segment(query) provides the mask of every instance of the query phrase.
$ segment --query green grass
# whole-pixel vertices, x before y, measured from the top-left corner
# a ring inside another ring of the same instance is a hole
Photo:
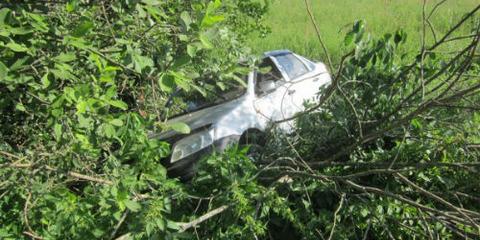
[[[343,40],[345,35],[350,29],[355,20],[360,19],[365,20],[367,24],[367,31],[374,36],[378,36],[401,29],[407,32],[408,36],[405,50],[412,53],[420,48],[421,44],[422,22],[422,0],[310,0],[310,4],[325,43],[332,58],[337,61],[346,50],[343,46]],[[304,0],[274,0],[270,12],[266,18],[267,24],[271,27],[272,33],[263,38],[252,36],[248,43],[255,53],[260,53],[274,49],[289,49],[300,54],[316,59],[324,59],[319,42],[316,37],[315,30],[307,14]],[[441,6],[431,20],[437,33],[437,37],[448,31],[449,27],[478,4],[478,0],[449,0]],[[427,13],[431,10],[433,5],[440,0],[427,0]],[[434,38],[427,28],[427,42],[432,43]],[[465,27],[459,33],[466,33],[470,31]]]

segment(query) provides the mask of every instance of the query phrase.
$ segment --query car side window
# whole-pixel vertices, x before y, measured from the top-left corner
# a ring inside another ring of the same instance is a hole
[[[257,70],[256,75],[255,93],[259,95],[268,93],[272,91],[277,87],[283,84],[284,80],[281,73],[271,59],[267,56],[259,66],[259,70]]]
[[[309,71],[307,67],[294,55],[290,53],[286,53],[286,54],[279,55],[275,56],[275,57],[278,62],[280,66],[287,74],[290,79],[294,79],[300,76],[305,74]]]

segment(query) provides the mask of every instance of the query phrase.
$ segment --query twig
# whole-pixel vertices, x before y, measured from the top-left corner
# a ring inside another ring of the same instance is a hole
[[[114,239],[114,238],[118,231],[121,226],[125,220],[129,212],[129,211],[127,208],[123,213],[121,217],[110,236],[110,239]]]
[[[209,212],[190,222],[186,223],[180,224],[180,228],[179,232],[183,232],[189,229],[190,228],[195,227],[199,224],[221,213],[228,209],[230,207],[227,205],[223,205]]]
[[[30,236],[33,238],[38,239],[42,239],[44,238],[40,237],[34,232],[29,223],[28,216],[28,210],[29,206],[28,205],[30,204],[31,194],[29,191],[27,194],[27,198],[26,198],[23,211],[23,215],[26,227],[27,227],[28,231],[28,232],[26,230],[26,233],[32,234],[28,236]]]
[[[316,33],[317,37],[326,56],[329,64],[329,68],[334,66],[333,65],[331,59],[325,44],[320,33],[320,31],[318,27],[315,19],[313,15],[311,10],[310,5],[308,2],[308,0],[304,0],[308,15],[309,15],[311,21],[314,26]]]
[[[396,176],[403,182],[415,189],[420,193],[435,200],[436,201],[448,207],[457,212],[472,223],[472,224],[478,228],[480,227],[476,222],[461,209],[455,206],[449,202],[438,196],[428,191],[414,183],[400,173],[395,173],[394,175]],[[480,216],[480,214],[476,213],[475,214],[475,215]]]
[[[429,234],[426,236],[428,236],[430,240],[434,240],[434,238],[432,234],[432,232],[427,221],[426,221],[423,211],[419,210],[419,214],[421,218],[423,225],[424,223],[425,229],[425,231]]]
[[[400,195],[396,194],[373,187],[365,186],[360,185],[349,180],[342,181],[355,189],[365,192],[368,192],[389,197],[405,203],[419,209],[439,215],[440,215],[455,221],[472,226],[474,226],[477,224],[471,225],[469,221],[465,221],[465,220],[461,218],[447,213],[421,204],[417,202]]]
[[[103,179],[82,174],[77,172],[69,171],[67,173],[68,176],[76,178],[93,182],[101,183],[102,184],[113,185],[113,182],[109,180]],[[21,164],[16,162],[4,164],[0,165],[0,167],[21,168],[30,168],[34,166],[34,165],[29,163],[25,164]],[[11,158],[22,160],[27,158],[24,157],[20,157],[7,152],[1,151],[0,150],[0,154],[2,154]],[[59,170],[54,168],[47,165],[47,166],[44,167],[48,170],[58,172],[62,172]]]
[[[363,138],[363,129],[359,114],[351,100],[348,97],[343,90],[341,86],[338,86],[337,88],[338,90],[347,102],[348,104],[351,108],[353,112],[359,129],[358,130],[360,139],[361,138]]]
[[[336,225],[337,217],[339,212],[343,205],[345,197],[345,194],[343,194],[342,193],[341,198],[339,205],[334,214],[334,217],[332,229],[331,228],[330,234],[328,240],[331,240],[333,236]]]
[[[86,175],[75,172],[69,171],[67,174],[72,177],[76,178],[93,182],[95,182],[108,185],[113,185],[113,182],[109,180],[99,178]]]
[[[425,88],[424,69],[424,63],[426,51],[425,47],[426,43],[426,8],[427,0],[423,0],[422,11],[422,36],[421,38],[422,42],[421,51],[420,70],[420,77],[422,89],[422,101],[425,97]]]
[[[24,234],[34,239],[43,240],[43,238],[39,236],[35,235],[36,234],[27,231],[23,231],[23,235]]]

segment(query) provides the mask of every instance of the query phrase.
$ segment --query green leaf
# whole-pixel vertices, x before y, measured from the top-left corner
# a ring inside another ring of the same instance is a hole
[[[49,30],[48,25],[45,21],[45,18],[41,15],[30,12],[29,13],[28,11],[27,16],[34,21],[32,21],[30,23],[35,29],[41,32],[46,32]]]
[[[203,28],[207,28],[212,26],[217,23],[224,21],[225,17],[222,15],[216,15],[210,16],[212,15],[207,15],[202,19],[201,26]]]
[[[224,20],[224,16],[222,15],[212,15],[212,13],[216,11],[221,5],[221,1],[220,0],[210,1],[205,12],[205,14],[201,22],[201,27],[204,28],[209,27],[216,23]]]
[[[9,70],[1,61],[0,64],[0,82],[1,80],[2,82],[7,75]]]
[[[344,45],[346,46],[350,46],[353,42],[355,35],[355,33],[351,32],[349,32],[346,36],[344,40]]]
[[[164,219],[162,219],[158,218],[160,219],[155,219],[156,226],[157,226],[159,230],[164,231],[165,229],[165,223]]]
[[[110,121],[110,125],[111,124],[115,126],[119,126],[117,127],[123,126],[123,121],[119,119],[114,119]]]
[[[90,127],[92,121],[91,118],[87,118],[85,117],[81,114],[79,114],[78,116],[77,114],[78,126],[79,128],[83,128],[86,129]]]
[[[233,73],[232,77],[234,80],[244,87],[247,87],[247,85],[245,81],[241,78],[234,74]]]
[[[80,114],[85,113],[88,106],[88,105],[86,101],[79,101],[76,105],[77,110],[77,114]]]
[[[206,91],[202,88],[198,86],[194,85],[192,85],[192,89],[193,88],[197,91],[204,97],[208,96],[207,95]]]
[[[190,15],[187,11],[183,11],[180,15],[181,23],[185,30],[186,31],[188,31],[190,29],[190,25],[192,22]]]
[[[115,96],[116,96],[116,92],[117,90],[115,85],[113,85],[108,88],[103,96],[106,98],[104,99],[110,99]]]
[[[85,39],[81,38],[77,38],[69,36],[66,36],[63,41],[64,41],[65,44],[70,45],[83,50],[90,49],[90,47],[88,43],[87,43]]]
[[[127,110],[128,109],[128,105],[124,102],[120,100],[112,100],[108,101],[108,103],[109,104],[115,107],[119,108],[123,110]]]
[[[72,36],[77,37],[81,37],[87,34],[94,26],[93,22],[86,18],[83,18],[82,22],[79,24],[72,34]]]
[[[147,5],[155,6],[160,4],[162,3],[158,0],[143,0],[141,1]]]
[[[57,123],[56,123],[54,125],[54,136],[57,141],[60,141],[62,133],[62,125]]]
[[[132,54],[132,59],[134,63],[135,67],[135,69],[138,73],[142,73],[140,72],[147,67],[153,67],[154,65],[154,63],[152,59],[146,56],[144,56],[134,53],[136,54]]]
[[[130,200],[125,200],[124,203],[127,208],[131,211],[133,212],[137,212],[141,209],[141,205],[138,202]]]
[[[26,110],[25,106],[21,103],[17,103],[16,105],[16,109],[20,111],[25,112]]]
[[[212,49],[214,47],[210,40],[209,39],[205,34],[201,33],[199,35],[199,39],[205,49]]]
[[[67,64],[61,63],[57,63],[56,65],[55,63],[55,68],[50,70],[57,79],[66,80],[72,80],[77,78],[71,73],[73,70],[71,66]]]
[[[419,130],[420,130],[424,127],[423,126],[421,122],[418,118],[415,118],[411,120],[411,125],[414,129]]]
[[[180,228],[180,227],[178,223],[173,221],[167,220],[167,228],[175,230],[179,230]]]
[[[187,91],[190,90],[190,86],[189,82],[190,78],[189,80],[184,74],[180,72],[170,71],[169,73],[173,78],[176,85],[183,89]]]
[[[369,212],[369,210],[365,208],[363,208],[360,212],[361,216],[365,217],[368,216]]]
[[[197,51],[197,47],[196,47],[193,45],[189,44],[188,46],[187,44],[187,53],[190,57],[194,58],[192,57],[195,57]]]
[[[1,26],[4,27],[2,26],[6,23],[5,22],[7,15],[12,11],[8,8],[1,8],[0,11],[0,26]]]
[[[166,92],[172,92],[175,87],[175,84],[174,77],[168,74],[163,74],[158,81],[161,89]]]
[[[20,28],[12,28],[8,30],[8,31],[14,35],[25,35],[30,33],[33,32],[31,29],[29,29],[22,27],[18,27]]]
[[[394,41],[394,42],[397,46],[399,43],[404,43],[406,41],[407,37],[407,36],[406,32],[402,30],[399,30],[395,32]]]
[[[169,124],[169,127],[175,131],[184,134],[189,134],[190,132],[190,127],[186,124],[182,122],[177,122]]]
[[[53,60],[58,62],[65,63],[70,62],[77,59],[74,53],[61,53],[61,54],[53,58]]]
[[[21,58],[20,58],[15,61],[10,67],[10,71],[15,71],[25,67],[26,66],[28,66],[28,64],[24,64],[32,57],[28,56],[26,56]]]
[[[45,73],[43,77],[42,76],[41,81],[43,88],[47,88],[49,87],[51,83],[48,77],[48,73],[49,72]]]
[[[71,13],[72,12],[77,8],[78,4],[78,0],[70,0],[66,5],[65,7],[67,12]]]
[[[115,136],[116,134],[115,128],[110,124],[104,124],[104,125],[103,129],[106,137],[111,138]]]
[[[4,46],[6,47],[12,50],[12,51],[19,52],[27,52],[28,50],[28,48],[23,45],[15,43],[16,42],[10,42]]]

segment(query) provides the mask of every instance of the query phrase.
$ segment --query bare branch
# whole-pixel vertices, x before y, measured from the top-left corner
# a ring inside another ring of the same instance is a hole
[[[180,224],[180,232],[183,232],[189,229],[190,228],[195,227],[199,224],[221,213],[228,209],[230,207],[227,205],[223,205],[209,212],[190,222],[186,223]]]

